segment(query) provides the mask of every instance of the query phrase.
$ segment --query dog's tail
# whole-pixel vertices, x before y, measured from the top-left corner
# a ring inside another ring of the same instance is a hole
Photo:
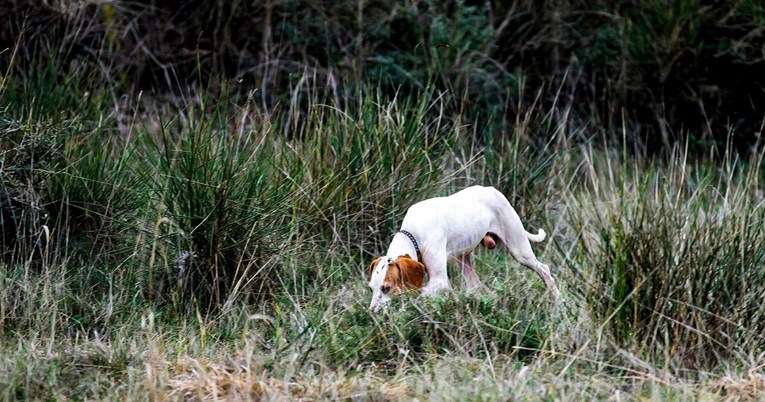
[[[526,234],[529,240],[535,242],[540,242],[544,240],[546,236],[546,234],[544,230],[540,228],[537,234],[535,235],[527,231],[526,230]]]

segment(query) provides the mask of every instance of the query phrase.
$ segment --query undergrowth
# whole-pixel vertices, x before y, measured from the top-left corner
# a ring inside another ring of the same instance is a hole
[[[550,110],[526,103],[506,130],[485,131],[461,115],[466,104],[435,90],[415,96],[362,87],[350,102],[309,89],[314,76],[306,73],[292,89],[289,106],[265,107],[254,95],[241,99],[220,91],[191,88],[169,100],[147,95],[117,101],[91,80],[72,88],[56,74],[41,77],[54,102],[48,103],[5,89],[2,94],[2,189],[3,258],[0,273],[0,394],[7,399],[138,399],[369,398],[602,399],[606,398],[719,400],[761,397],[763,386],[762,292],[762,152],[754,148],[748,155],[725,147],[701,156],[678,147],[645,158],[627,141],[599,140],[599,132],[570,114],[576,91],[564,83]],[[452,291],[431,299],[406,294],[382,314],[370,314],[364,267],[385,249],[409,205],[424,198],[448,194],[471,184],[495,185],[509,198],[528,229],[543,227],[550,237],[533,250],[551,268],[565,296],[554,304],[538,277],[498,250],[478,250],[474,260],[484,288],[466,295],[455,268],[451,273]]]

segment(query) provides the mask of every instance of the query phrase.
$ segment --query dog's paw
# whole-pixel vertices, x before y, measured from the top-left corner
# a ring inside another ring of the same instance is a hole
[[[448,283],[437,282],[431,281],[428,285],[422,288],[421,294],[424,296],[433,296],[443,291],[449,290],[450,288]]]

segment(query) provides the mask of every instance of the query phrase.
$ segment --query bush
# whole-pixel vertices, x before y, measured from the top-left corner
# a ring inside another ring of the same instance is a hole
[[[12,76],[5,79],[0,86],[0,99],[5,106],[0,112],[0,149],[2,153],[2,165],[0,169],[0,203],[2,214],[0,224],[3,228],[2,253],[5,257],[22,254],[27,258],[34,253],[39,258],[41,250],[33,250],[46,247],[39,238],[43,225],[48,225],[50,230],[55,230],[59,214],[50,221],[51,205],[55,203],[60,211],[66,209],[66,202],[51,193],[51,188],[58,179],[69,180],[68,174],[57,175],[66,165],[65,149],[68,144],[79,141],[84,134],[94,129],[96,120],[103,106],[100,98],[87,96],[88,90],[94,89],[90,76],[81,76],[57,71],[54,60],[38,64],[33,78],[22,79]]]
[[[608,209],[594,210],[602,201],[592,192],[593,200],[580,204],[580,210],[571,210],[571,220],[584,231],[577,243],[576,266],[585,286],[579,290],[591,306],[591,315],[618,344],[630,344],[653,358],[688,367],[710,367],[733,358],[734,352],[744,345],[751,351],[765,346],[762,336],[764,309],[758,301],[765,288],[765,278],[759,274],[765,261],[765,251],[757,247],[765,238],[760,222],[765,216],[759,198],[756,180],[761,161],[756,161],[746,171],[730,170],[715,180],[715,172],[691,165],[687,177],[679,174],[666,177],[651,168],[644,172],[625,170],[617,181],[606,184],[600,189],[611,187],[615,203]],[[680,172],[673,163],[668,170]],[[635,183],[627,184],[630,176]]]
[[[268,294],[274,258],[287,243],[290,236],[289,198],[294,196],[295,184],[282,179],[279,169],[282,150],[269,140],[270,126],[260,124],[229,131],[230,119],[226,101],[213,102],[208,115],[203,102],[200,110],[190,103],[177,119],[160,125],[159,133],[146,132],[145,169],[141,173],[143,182],[151,183],[152,205],[158,212],[147,215],[155,223],[150,235],[151,253],[159,253],[164,266],[155,265],[155,255],[150,256],[149,277],[153,278],[146,290],[149,299],[171,296],[170,300],[183,308],[201,307],[205,311],[219,308],[240,292],[259,300]]]
[[[374,364],[383,369],[394,369],[404,362],[411,363],[423,362],[434,356],[451,354],[481,358],[491,358],[497,356],[511,356],[524,362],[532,359],[540,350],[545,348],[553,323],[546,309],[541,309],[528,298],[519,298],[512,294],[474,296],[456,293],[443,295],[435,299],[424,299],[415,295],[405,295],[392,301],[388,309],[380,314],[369,313],[366,303],[361,302],[348,306],[336,303],[316,303],[300,310],[306,313],[305,329],[286,333],[290,342],[313,342],[322,360],[336,367],[361,368]],[[502,284],[495,291],[504,293]]]
[[[117,92],[132,94],[148,87],[164,93],[180,84],[203,86],[211,82],[227,82],[240,96],[254,89],[259,103],[268,107],[290,103],[292,92],[305,75],[317,77],[319,96],[335,97],[341,105],[359,101],[360,88],[380,85],[391,97],[398,91],[409,97],[438,90],[446,101],[446,116],[490,128],[513,126],[514,118],[531,107],[543,111],[570,105],[570,114],[616,138],[623,124],[630,128],[628,138],[637,149],[651,151],[687,138],[699,152],[727,140],[729,132],[740,150],[757,142],[765,98],[761,73],[765,60],[759,50],[765,42],[765,7],[758,1],[704,2],[697,0],[554,2],[521,1],[517,2],[444,0],[397,2],[387,0],[373,3],[288,1],[273,3],[237,3],[189,1],[148,5],[134,2],[81,3],[75,0],[45,7],[28,0],[13,0],[8,7],[13,17],[0,30],[0,48],[18,49],[13,67],[21,85],[33,76],[36,60],[52,60],[58,70],[100,75]]]

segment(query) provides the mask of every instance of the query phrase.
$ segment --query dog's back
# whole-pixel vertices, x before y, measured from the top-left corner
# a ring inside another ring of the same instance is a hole
[[[506,208],[511,208],[509,203],[501,193],[492,187],[472,186],[449,196],[432,198],[416,203],[409,208],[402,224],[402,229],[408,230],[420,237],[423,249],[443,247],[448,254],[470,250],[479,244],[482,238],[493,228],[499,228],[499,220],[506,219],[509,212]],[[433,230],[437,228],[442,230]]]

